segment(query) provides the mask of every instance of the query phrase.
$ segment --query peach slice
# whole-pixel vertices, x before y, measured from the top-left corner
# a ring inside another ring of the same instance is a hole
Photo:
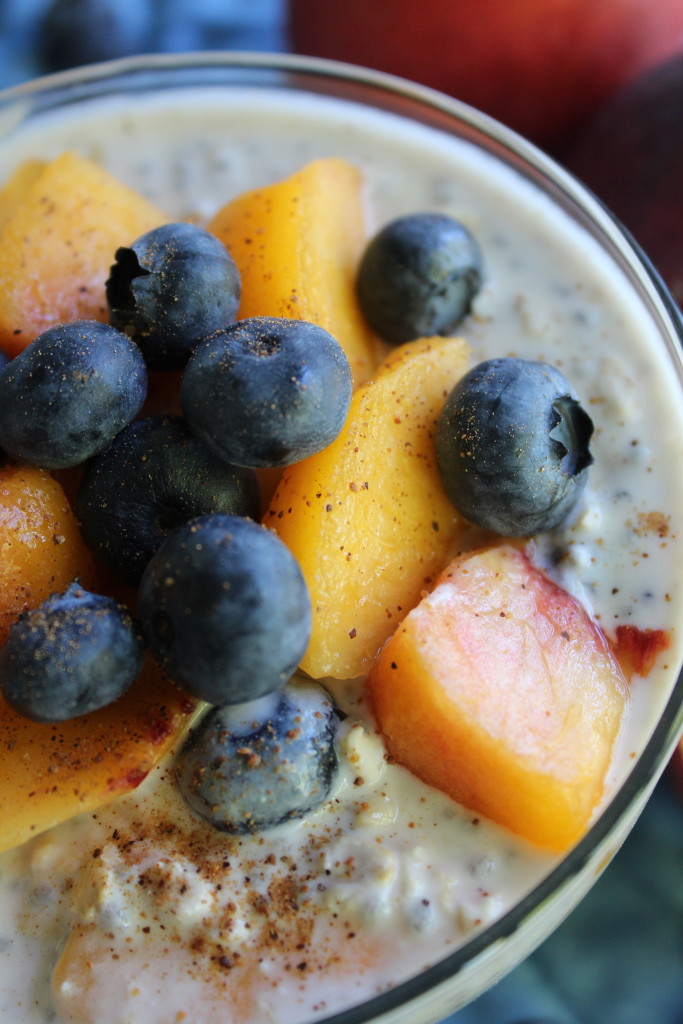
[[[46,166],[46,161],[31,158],[20,165],[0,189],[0,226],[1,228],[23,200],[31,186],[42,174]]]
[[[69,502],[60,484],[44,470],[22,466],[0,467],[0,647],[4,643],[11,624],[27,609],[36,607],[52,593],[62,591],[78,577],[86,588],[94,585],[93,561],[81,535]]]
[[[541,846],[561,852],[582,836],[600,799],[628,699],[627,684],[604,636],[577,600],[534,567],[525,553],[513,546],[505,545],[456,558],[443,574],[434,590],[410,613],[384,647],[368,679],[368,693],[390,756],[428,783],[449,794],[455,800]]]
[[[134,240],[137,236],[168,219],[160,210],[91,161],[68,151],[50,162],[31,161],[19,169],[0,193],[0,347],[12,357],[44,330],[61,322],[78,319],[107,320],[107,309],[104,285],[117,248]]]
[[[381,645],[453,555],[465,526],[445,494],[435,460],[434,437],[436,423],[446,395],[468,366],[469,348],[462,339],[432,338],[411,342],[395,350],[373,379],[355,392],[345,426],[336,440],[326,449],[286,469],[263,518],[264,524],[277,532],[299,561],[312,596],[314,630],[301,667],[313,677],[351,678],[366,673]]]
[[[56,726],[36,723],[17,715],[0,697],[0,851],[14,846],[81,811],[94,808],[137,786],[185,727],[196,704],[173,685],[151,660],[130,692],[110,707]],[[29,467],[6,466],[0,469],[0,647],[14,621],[26,609],[35,607],[52,593],[64,590],[76,577],[87,587],[95,586],[93,563],[61,485],[45,471]]]
[[[69,721],[55,724],[35,723],[15,713],[0,698],[0,772],[3,782],[0,792],[0,851],[16,846],[80,812],[95,809],[138,786],[190,722],[196,703],[173,685],[150,658],[133,688],[122,699],[103,709]]]
[[[275,184],[243,194],[219,210],[207,227],[225,243],[239,267],[242,280],[242,294],[238,317],[273,316],[306,320],[316,323],[333,335],[345,350],[356,384],[369,377],[377,361],[377,344],[358,307],[355,292],[355,272],[367,239],[363,213],[361,175],[355,167],[341,159],[329,158],[314,161],[290,177]]]

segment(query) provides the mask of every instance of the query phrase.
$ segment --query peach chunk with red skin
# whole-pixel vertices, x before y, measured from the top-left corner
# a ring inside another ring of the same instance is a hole
[[[411,612],[383,648],[367,682],[371,704],[391,757],[428,783],[449,794],[455,800],[545,848],[560,852],[578,840],[587,828],[601,796],[628,699],[627,683],[602,633],[579,602],[534,566],[525,550],[506,544],[457,557],[441,576],[432,592]]]
[[[631,680],[633,675],[644,677],[648,676],[660,654],[669,648],[671,641],[671,636],[666,630],[658,629],[642,629],[632,624],[621,624],[616,627],[614,637],[611,641],[611,647],[627,679]]]

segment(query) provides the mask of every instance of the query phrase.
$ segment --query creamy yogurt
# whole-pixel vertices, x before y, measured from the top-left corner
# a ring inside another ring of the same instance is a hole
[[[362,681],[329,685],[346,717],[339,730],[340,773],[328,803],[308,818],[252,837],[225,837],[191,815],[174,788],[168,758],[135,792],[94,814],[82,815],[0,858],[0,1013],[7,1024],[71,1021],[105,1024],[214,1024],[303,1024],[338,1012],[419,973],[499,917],[550,871],[556,859],[453,803],[387,760],[362,701]],[[358,164],[366,177],[371,228],[398,214],[426,209],[447,211],[467,223],[483,249],[486,282],[462,331],[473,348],[473,359],[512,354],[552,362],[568,376],[596,424],[589,484],[576,514],[564,529],[538,541],[538,559],[559,582],[580,597],[610,635],[619,624],[670,631],[671,645],[646,679],[633,679],[629,713],[607,783],[605,801],[614,792],[651,735],[680,661],[682,479],[669,472],[683,457],[680,388],[662,340],[622,273],[593,240],[525,179],[469,144],[394,117],[319,97],[290,97],[270,90],[232,91],[230,103],[209,88],[200,97],[173,93],[137,97],[132,113],[112,100],[59,115],[0,144],[0,158],[8,170],[29,156],[50,157],[69,147],[96,159],[175,216],[208,216],[240,191],[276,180],[318,155],[341,155]]]

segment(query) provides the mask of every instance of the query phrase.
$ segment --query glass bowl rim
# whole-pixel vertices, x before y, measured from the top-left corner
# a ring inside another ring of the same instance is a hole
[[[290,54],[209,50],[168,54],[145,54],[52,73],[0,90],[0,113],[13,105],[26,104],[25,118],[33,114],[29,101],[52,92],[78,90],[120,82],[123,87],[138,76],[168,76],[174,72],[213,71],[220,73],[276,73],[291,88],[297,88],[295,77],[353,84],[398,102],[410,102],[414,107],[436,111],[455,125],[466,126],[508,158],[512,157],[536,176],[538,186],[545,180],[579,209],[621,253],[669,327],[669,340],[678,352],[683,342],[683,317],[656,270],[628,231],[597,197],[551,157],[506,126],[457,99],[399,77],[342,62]],[[596,853],[634,808],[646,797],[664,770],[683,729],[683,671],[680,672],[650,737],[628,775],[581,840],[516,905],[436,963],[387,991],[319,1020],[317,1024],[366,1024],[400,1009],[440,987],[454,983],[461,971],[492,947],[513,935],[528,919],[586,868]],[[209,84],[228,87],[237,83],[228,79]],[[89,98],[75,94],[72,101]],[[192,88],[190,79],[179,84]]]

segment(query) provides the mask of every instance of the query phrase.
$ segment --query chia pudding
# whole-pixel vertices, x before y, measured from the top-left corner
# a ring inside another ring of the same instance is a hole
[[[83,814],[0,856],[0,1009],[7,1024],[74,1021],[86,1024],[210,1024],[230,1020],[244,1024],[304,1024],[354,1006],[421,973],[502,916],[555,867],[559,858],[473,813],[388,760],[363,696],[363,680],[326,680],[325,684],[342,714],[336,741],[340,766],[328,801],[308,817],[250,836],[225,836],[191,813],[177,791],[171,768],[176,749],[132,793],[92,813]],[[205,221],[242,190],[274,182],[320,156],[343,156],[364,174],[369,231],[402,214],[428,209],[452,214],[469,228],[483,251],[485,282],[461,331],[477,360],[508,354],[555,364],[569,380],[596,424],[589,481],[575,515],[551,535],[536,538],[535,558],[553,579],[581,600],[609,637],[621,626],[667,631],[671,645],[645,678],[632,678],[627,716],[606,782],[603,807],[620,786],[653,732],[680,662],[682,480],[670,472],[683,455],[680,387],[657,329],[616,263],[546,195],[512,169],[468,143],[394,115],[319,96],[232,89],[230,102],[208,86],[200,95],[164,92],[136,97],[133,109],[109,99],[47,117],[0,142],[6,171],[30,157],[49,158],[69,149],[93,158],[174,216]]]

